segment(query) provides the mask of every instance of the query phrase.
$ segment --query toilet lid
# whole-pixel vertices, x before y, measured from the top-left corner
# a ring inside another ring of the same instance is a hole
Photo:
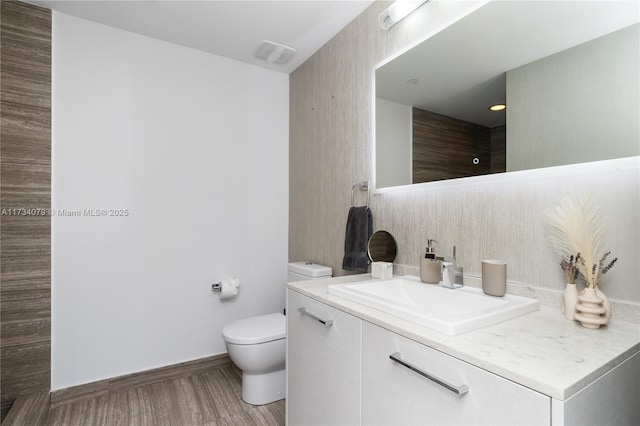
[[[247,318],[230,323],[223,327],[222,332],[222,336],[226,342],[236,344],[256,344],[286,338],[286,317],[279,313],[265,315]]]

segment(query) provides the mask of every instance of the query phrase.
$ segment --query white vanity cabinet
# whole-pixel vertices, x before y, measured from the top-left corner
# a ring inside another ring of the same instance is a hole
[[[448,425],[513,425],[524,424],[567,426],[590,424],[599,425],[640,425],[640,407],[637,402],[640,391],[640,353],[637,348],[621,349],[621,358],[614,363],[604,358],[597,372],[584,374],[580,382],[564,380],[565,388],[532,389],[489,371],[492,361],[531,354],[537,347],[533,344],[528,346],[520,340],[519,352],[512,352],[504,346],[504,341],[490,341],[500,336],[487,333],[481,345],[471,340],[468,346],[461,347],[457,341],[450,339],[456,351],[488,351],[477,358],[484,357],[488,367],[484,370],[481,363],[474,365],[443,352],[449,349],[441,340],[442,352],[385,328],[386,320],[370,322],[357,316],[359,311],[355,304],[345,308],[354,315],[338,309],[340,301],[330,301],[336,308],[322,302],[327,290],[318,290],[314,299],[289,288],[287,292],[287,425]],[[595,342],[602,342],[603,336],[614,345],[622,339],[622,331],[637,340],[637,327],[613,323],[599,335],[574,327],[555,314],[551,317],[540,312],[521,318],[520,330],[529,330],[541,323],[546,327],[558,327],[531,333],[531,340],[536,342],[537,336],[562,336],[573,343],[542,346],[543,351],[552,352],[591,345],[592,353],[597,349],[587,339],[592,335]],[[573,373],[582,366],[581,362],[563,362],[559,357],[543,361],[558,374],[562,374],[558,366],[568,370],[568,377],[577,377]],[[529,379],[547,365],[538,362],[530,374],[520,371],[520,376]],[[567,392],[567,398],[560,398],[552,392]],[[402,331],[401,323],[389,326]]]
[[[587,425],[640,425],[640,406],[639,402],[640,388],[640,353],[636,353],[629,358],[566,400],[563,401],[552,399],[552,425],[578,426]]]
[[[361,320],[348,314],[293,291],[287,290],[287,384],[286,415],[287,425],[360,425],[361,343]]]
[[[362,354],[362,425],[425,425],[429,424],[442,425],[448,424],[461,425],[534,424],[538,425],[549,424],[551,417],[551,402],[549,397],[505,379],[372,324],[363,321]]]

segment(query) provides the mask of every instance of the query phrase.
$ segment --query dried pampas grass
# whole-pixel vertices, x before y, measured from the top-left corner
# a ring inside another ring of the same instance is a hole
[[[578,266],[583,276],[589,277],[591,265],[597,265],[604,255],[604,225],[601,219],[601,210],[588,195],[579,195],[567,197],[561,200],[558,206],[546,212],[546,223],[552,245],[557,253],[564,259],[579,253],[582,261]]]

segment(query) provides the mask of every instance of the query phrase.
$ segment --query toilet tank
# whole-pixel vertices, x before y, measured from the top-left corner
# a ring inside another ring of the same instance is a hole
[[[309,262],[293,262],[288,264],[288,282],[327,278],[332,276],[332,269],[329,267]]]

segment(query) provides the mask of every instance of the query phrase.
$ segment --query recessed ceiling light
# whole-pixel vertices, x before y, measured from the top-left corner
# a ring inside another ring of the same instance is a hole
[[[494,111],[501,111],[506,109],[506,105],[504,104],[496,104],[489,107],[489,110]]]

